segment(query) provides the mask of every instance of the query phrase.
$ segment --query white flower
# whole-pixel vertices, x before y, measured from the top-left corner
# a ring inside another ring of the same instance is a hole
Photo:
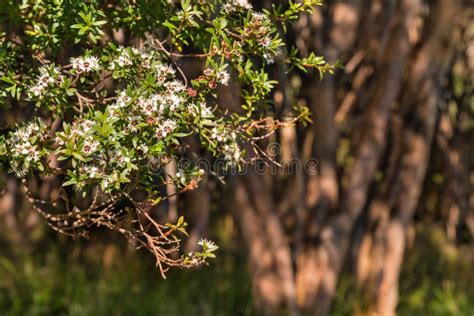
[[[248,10],[252,9],[252,5],[247,1],[249,0],[234,0],[234,4],[236,4],[236,5]]]
[[[222,142],[225,138],[224,134],[221,132],[215,127],[211,130],[211,138],[212,138],[220,142]]]
[[[129,118],[129,123],[128,127],[131,132],[137,132],[138,130],[138,125],[140,122],[140,117],[138,116],[132,116],[130,117]]]
[[[265,53],[264,52],[263,56],[265,60],[266,60],[268,64],[273,64],[275,61],[274,57],[271,54]]]
[[[212,117],[213,115],[212,110],[208,107],[206,103],[202,102],[200,104],[200,108],[201,112],[200,113],[202,117]]]
[[[123,47],[119,47],[118,51],[119,53],[118,58],[117,56],[116,60],[112,61],[109,66],[110,69],[113,70],[118,66],[119,68],[123,68],[127,66],[131,66],[133,64],[132,57],[129,51]],[[132,53],[134,54],[138,54],[139,52],[134,48],[132,48]]]
[[[137,149],[143,151],[141,152],[145,155],[148,153],[149,149],[149,147],[145,144],[141,144]]]
[[[217,72],[216,77],[217,81],[223,85],[228,85],[230,77],[230,74],[226,71],[224,70]]]
[[[186,87],[181,81],[177,80],[172,80],[174,81],[166,82],[164,86],[165,86],[169,94],[170,93],[177,93],[182,92],[187,89],[186,88]]]
[[[198,245],[202,246],[207,245],[208,248],[214,248],[216,246],[214,242],[203,238],[201,238],[198,243]]]
[[[215,258],[215,255],[211,253],[215,251],[219,248],[214,242],[206,239],[199,239],[201,240],[197,243],[202,247],[204,253],[206,253],[206,257]]]
[[[102,183],[102,187],[105,189],[109,187],[111,181],[108,179],[103,179]]]
[[[123,55],[118,57],[117,65],[123,68],[124,66],[128,66],[132,65],[132,61],[131,60],[128,56]]]
[[[193,116],[195,117],[199,115],[202,117],[207,118],[213,117],[213,114],[211,109],[207,106],[205,102],[201,102],[199,105],[195,104],[188,104],[187,108],[187,112]]]
[[[187,113],[191,114],[194,118],[197,114],[197,106],[194,104],[188,104],[186,107],[186,109]]]
[[[173,76],[175,75],[175,71],[171,66],[163,64],[159,64],[155,66],[154,67],[156,72],[156,76],[158,80],[159,83],[164,83],[167,77]]]
[[[152,55],[148,53],[141,53],[140,56],[142,60],[142,64],[141,64],[143,68],[147,69],[151,68],[152,64]]]
[[[159,115],[162,113],[162,109],[161,104],[163,101],[161,96],[159,95],[153,95],[148,98],[146,98],[140,97],[138,100],[138,104],[140,108],[145,115],[149,117],[154,117]]]
[[[45,91],[45,86],[41,84],[39,84],[32,86],[30,89],[31,94],[32,94],[37,97],[38,97],[43,94],[44,89]]]
[[[29,157],[26,158],[30,158],[30,160],[34,162],[38,162],[40,159],[40,155],[38,151],[37,152],[36,147],[35,145],[34,150]]]
[[[47,86],[53,83],[57,80],[60,81],[62,80],[62,76],[60,73],[60,68],[56,67],[55,68],[51,67],[40,67],[39,70],[40,74],[38,77],[38,84],[43,84],[41,85]]]
[[[263,13],[257,12],[253,12],[252,15],[254,19],[255,20],[259,21],[263,21],[266,17]]]
[[[121,91],[121,92],[117,94],[117,99],[115,103],[108,106],[107,109],[111,114],[111,115],[115,115],[117,113],[116,111],[127,106],[131,100],[132,99],[128,96],[127,96],[125,91]]]
[[[99,61],[97,57],[93,56],[87,56],[89,57],[85,57],[71,58],[71,60],[72,68],[77,71],[79,72],[86,73],[94,71],[99,71],[100,69]]]
[[[169,107],[170,110],[173,111],[184,101],[183,98],[176,94],[171,94],[167,99]]]
[[[43,85],[41,86],[47,87],[50,83],[54,83],[55,80],[53,76],[52,76],[47,73],[42,73],[38,78],[38,85]]]
[[[100,145],[100,143],[96,140],[95,140],[91,137],[87,137],[84,141],[83,149],[83,153],[87,156],[97,151]]]
[[[178,172],[176,172],[176,180],[177,180],[182,183],[185,183],[186,182],[186,178],[184,173]]]
[[[118,103],[119,107],[124,107],[129,101],[130,103],[131,98],[128,96],[127,96],[125,91],[121,91],[118,95],[117,100],[117,105]]]
[[[158,128],[156,133],[158,138],[163,138],[165,137],[174,131],[177,127],[177,123],[174,121],[170,119],[167,119],[163,121]]]
[[[264,48],[269,48],[270,44],[271,46],[272,39],[268,36],[266,36],[264,37],[259,40],[259,44]]]
[[[77,131],[81,134],[83,135],[89,133],[94,125],[95,124],[92,120],[88,119],[87,119],[83,121],[77,126]]]
[[[86,165],[80,168],[80,172],[85,175],[89,175],[87,176],[91,179],[97,178],[100,178],[101,174],[101,173],[97,167],[96,166],[92,166]]]
[[[90,168],[88,174],[89,172],[89,177],[92,178],[96,178],[98,174],[98,168],[94,166]]]
[[[227,3],[223,5],[223,9],[225,12],[230,13],[234,11],[234,7],[231,3]]]
[[[249,0],[232,0],[225,4],[224,4],[223,8],[227,13],[231,13],[235,11],[239,8],[242,9],[250,10],[252,9],[252,5],[247,1]]]
[[[60,68],[54,68],[51,66],[49,67],[40,67],[39,70],[40,73],[37,78],[35,84],[31,86],[28,92],[29,96],[39,98],[44,96],[47,92],[47,88],[52,86],[63,81],[64,79],[60,72]]]
[[[151,99],[145,99],[141,97],[140,97],[138,101],[138,103],[144,113],[148,116],[152,116],[157,109],[156,106]]]

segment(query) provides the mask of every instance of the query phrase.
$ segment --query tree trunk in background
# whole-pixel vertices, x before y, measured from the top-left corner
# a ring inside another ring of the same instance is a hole
[[[357,147],[352,168],[349,172],[347,187],[342,191],[342,200],[338,213],[329,219],[319,235],[318,243],[308,245],[308,256],[301,258],[298,267],[298,280],[305,282],[312,279],[313,285],[302,300],[306,307],[314,306],[320,315],[327,315],[330,310],[330,303],[335,295],[338,275],[342,267],[350,242],[351,233],[355,223],[365,205],[368,191],[381,154],[385,146],[387,122],[391,108],[397,97],[400,86],[403,66],[409,51],[408,29],[416,12],[411,1],[405,1],[397,15],[393,18],[391,36],[378,71],[379,76],[374,82],[362,125],[361,141]]]
[[[8,177],[6,181],[6,185],[5,192],[0,197],[0,220],[8,232],[5,237],[9,238],[9,241],[15,244],[19,244],[22,239],[20,225],[19,225],[16,212],[20,203],[18,194],[19,188],[19,184],[17,180],[12,177]]]
[[[303,230],[305,244],[298,245],[296,286],[298,303],[300,307],[310,307],[314,301],[309,297],[316,288],[315,284],[316,278],[312,277],[317,271],[316,262],[312,245],[305,245],[309,241],[314,243],[324,223],[337,206],[339,195],[339,187],[336,164],[336,153],[338,141],[338,137],[334,119],[336,110],[336,79],[332,76],[328,76],[320,82],[312,79],[306,89],[306,95],[314,115],[313,119],[315,123],[309,132],[312,140],[312,155],[318,159],[318,174],[308,174],[307,179],[307,196],[301,196],[302,200],[306,200],[306,207],[307,213]],[[319,51],[319,47],[328,61],[334,62],[351,48],[355,40],[359,15],[360,1],[347,1],[343,3],[336,3],[325,11],[331,18],[333,26],[327,37],[322,31],[324,22],[322,13],[316,12],[312,18],[301,20],[297,27],[302,33],[301,38],[296,42],[300,49],[306,53],[313,50]]]
[[[282,130],[278,136],[283,144],[281,156],[305,159],[310,156],[318,159],[318,174],[258,177],[254,175],[238,180],[235,196],[236,210],[242,233],[249,247],[255,295],[263,308],[271,312],[283,302],[297,303],[300,312],[315,315],[328,315],[335,295],[339,276],[352,242],[354,227],[366,217],[367,223],[360,242],[356,242],[358,287],[365,292],[368,310],[378,315],[394,315],[397,303],[398,279],[406,242],[406,236],[422,193],[442,96],[440,92],[444,87],[451,58],[450,38],[457,1],[440,0],[428,2],[421,0],[336,0],[326,2],[324,8],[295,22],[296,44],[303,54],[315,51],[331,62],[342,58],[346,69],[320,81],[303,76],[303,93],[312,111],[314,123],[304,134]],[[270,241],[278,243],[285,260],[280,261],[284,268],[276,269],[277,253],[271,254]],[[261,214],[271,217],[271,226],[278,229],[258,229],[268,221]],[[294,240],[285,241],[285,231],[293,231]],[[348,143],[345,153],[338,151],[341,141]],[[346,162],[350,157],[350,164],[340,165],[342,153]],[[281,195],[277,188],[287,186]],[[300,140],[295,139],[295,135],[302,136]]]
[[[385,201],[377,201],[368,208],[373,209],[381,208],[377,212],[384,215],[378,216],[374,235],[365,239],[367,243],[362,247],[359,258],[365,262],[364,266],[369,272],[363,272],[359,269],[359,284],[368,295],[368,301],[370,312],[380,315],[395,315],[398,298],[398,279],[406,242],[406,236],[412,220],[422,189],[429,160],[440,101],[440,79],[445,77],[451,51],[448,39],[452,33],[450,25],[456,11],[456,2],[448,0],[438,0],[432,16],[432,25],[428,27],[428,37],[418,53],[411,71],[407,86],[402,97],[401,111],[404,118],[402,153],[397,168],[397,175],[392,185]]]
[[[294,280],[290,249],[287,241],[285,232],[277,214],[270,193],[271,191],[261,177],[250,171],[241,179],[237,179],[234,192],[236,208],[235,215],[240,225],[243,236],[249,248],[249,257],[250,271],[252,275],[252,285],[257,308],[269,315],[274,315],[285,305],[291,315],[296,315]]]
[[[192,218],[192,229],[186,242],[185,252],[193,251],[197,251],[198,243],[199,239],[205,236],[206,231],[208,227],[209,220],[210,206],[210,191],[208,187],[208,180],[204,179],[196,189],[188,193],[186,197],[186,203],[189,208],[190,217]]]

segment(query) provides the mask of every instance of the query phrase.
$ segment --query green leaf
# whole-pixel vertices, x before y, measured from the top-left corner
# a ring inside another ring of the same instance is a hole
[[[74,185],[78,182],[74,179],[70,179],[72,180],[69,180],[63,183],[62,185],[63,187],[73,185]]]

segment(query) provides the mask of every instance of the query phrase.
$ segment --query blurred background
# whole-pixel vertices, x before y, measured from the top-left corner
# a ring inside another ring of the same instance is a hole
[[[288,72],[282,65],[272,65],[271,74],[280,82],[273,96],[275,107],[283,113],[296,102],[307,104],[312,112],[313,124],[283,128],[265,142],[281,144],[272,155],[282,166],[236,176],[225,176],[225,183],[210,174],[199,188],[159,205],[155,212],[173,222],[182,214],[190,224],[190,237],[185,250],[192,250],[201,236],[214,240],[220,246],[216,259],[208,266],[190,271],[172,270],[162,279],[150,254],[135,250],[120,235],[101,229],[94,230],[89,240],[74,240],[52,231],[31,208],[18,181],[4,174],[7,189],[0,199],[0,315],[300,315],[474,315],[474,94],[474,6],[470,0],[327,0],[315,14],[302,17],[291,26],[288,41],[298,47],[304,56],[314,51],[331,62],[341,60],[343,67],[321,81],[317,73]],[[285,161],[305,161],[317,159],[316,172],[286,168]],[[220,92],[230,103],[238,88]],[[48,180],[38,184],[38,192],[48,195]],[[257,8],[268,7],[273,1],[252,1]]]

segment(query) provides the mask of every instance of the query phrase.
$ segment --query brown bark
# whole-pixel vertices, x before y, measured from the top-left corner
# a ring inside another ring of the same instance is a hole
[[[436,142],[443,157],[443,162],[445,166],[443,169],[444,177],[446,182],[440,202],[441,216],[446,220],[446,232],[449,239],[454,242],[457,238],[459,226],[463,224],[469,213],[469,181],[468,160],[466,156],[466,151],[463,147],[466,143],[465,136],[459,130],[454,127],[446,110],[440,116],[439,128],[436,137]]]
[[[308,87],[308,96],[314,116],[315,123],[312,132],[313,146],[312,155],[318,159],[318,174],[308,174],[305,193],[307,197],[302,197],[306,204],[305,209],[310,211],[304,220],[307,224],[304,230],[305,237],[303,240],[314,240],[328,216],[336,208],[339,197],[339,187],[336,163],[336,152],[338,141],[338,134],[334,120],[336,109],[336,79],[330,75],[319,82],[314,79]],[[328,61],[334,62],[351,48],[356,38],[360,1],[346,1],[331,4],[328,9],[331,21],[325,21],[326,24],[334,24],[329,35],[329,40],[326,44],[323,36],[316,37],[318,33],[314,33],[309,49],[324,47],[321,51]],[[310,261],[307,246],[298,244],[297,258],[298,262],[296,279],[297,299],[300,307],[307,307],[312,304],[311,300],[307,300],[307,293],[313,290],[314,284],[307,278],[306,269],[300,265],[300,257]],[[311,28],[317,28],[321,18],[317,15],[310,20]]]
[[[451,34],[450,22],[454,16],[456,4],[452,1],[440,0],[435,8],[436,12],[432,15],[433,23],[429,37],[418,53],[402,101],[401,111],[415,107],[414,113],[410,112],[404,127],[403,146],[403,152],[397,168],[398,172],[394,183],[390,187],[387,199],[374,201],[369,208],[371,213],[378,212],[382,214],[377,217],[376,229],[373,236],[367,236],[360,250],[359,285],[367,295],[369,307],[369,312],[378,315],[395,315],[398,298],[398,278],[405,248],[407,235],[422,189],[428,164],[430,160],[430,154],[440,99],[439,90],[439,82],[445,73],[446,67],[446,58],[449,54],[449,47],[444,46],[445,41]]]
[[[192,251],[196,251],[199,239],[203,237],[208,227],[209,220],[210,206],[210,191],[208,187],[208,180],[204,179],[196,189],[188,193],[186,200],[187,205],[189,205],[188,209],[192,220],[192,229],[186,242],[185,251],[187,252]]]
[[[385,145],[385,134],[389,113],[392,105],[398,95],[401,79],[403,66],[409,50],[408,33],[409,24],[415,12],[412,1],[404,1],[396,19],[393,23],[392,35],[379,67],[377,80],[374,81],[373,94],[368,104],[362,126],[361,141],[355,154],[354,162],[349,175],[347,187],[343,191],[342,200],[338,214],[330,218],[328,222],[322,229],[319,238],[318,245],[309,245],[304,253],[298,257],[298,273],[297,278],[299,301],[301,305],[307,308],[315,306],[317,315],[328,315],[330,308],[331,302],[335,295],[338,274],[341,268],[349,246],[351,233],[355,222],[365,205],[368,189],[373,177],[380,155]],[[299,291],[302,287],[305,291]]]
[[[261,176],[249,171],[246,175],[236,181],[234,194],[236,207],[235,215],[240,225],[244,239],[249,249],[249,260],[253,291],[256,303],[256,307],[266,314],[273,315],[279,312],[285,305],[291,315],[297,314],[295,300],[294,280],[290,249],[285,234],[271,197]]]
[[[19,204],[19,198],[18,194],[19,188],[19,184],[17,180],[12,177],[8,177],[5,190],[0,197],[0,219],[4,226],[9,233],[4,236],[10,238],[10,241],[14,243],[19,243],[22,239],[20,225],[18,222],[16,211],[17,211]]]
[[[406,136],[406,151],[402,158],[397,185],[399,186],[393,211],[393,217],[384,229],[382,240],[383,248],[381,268],[377,273],[378,277],[376,281],[377,295],[376,312],[381,315],[394,315],[398,298],[398,278],[406,242],[406,235],[419,199],[429,159],[429,155],[435,123],[437,111],[438,98],[432,82],[428,82],[423,90],[423,95],[432,94],[420,107],[422,117],[418,116],[424,126],[423,131],[416,131],[416,127],[408,129]]]

